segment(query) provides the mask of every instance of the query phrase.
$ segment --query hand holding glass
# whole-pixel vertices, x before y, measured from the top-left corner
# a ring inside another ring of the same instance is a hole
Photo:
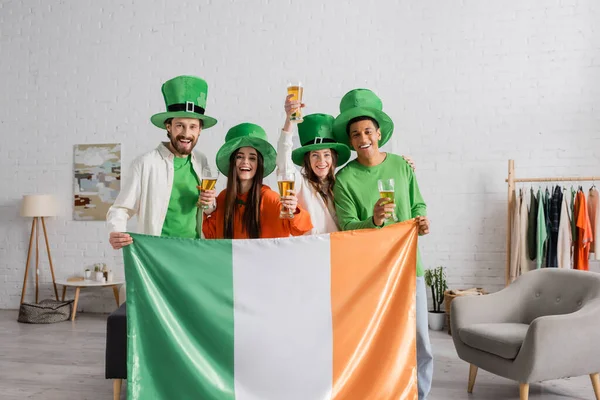
[[[202,191],[208,190],[212,190],[215,188],[217,180],[218,180],[219,172],[216,166],[206,166],[202,168],[201,185],[197,187]],[[209,205],[201,204],[200,208],[205,209],[209,208]]]
[[[389,200],[385,203],[395,203],[395,191],[394,186],[395,184],[394,179],[389,179],[382,179],[378,180],[378,186],[380,197]],[[395,211],[393,211],[390,217],[386,217],[386,221],[391,221],[397,222],[397,217],[396,219]]]
[[[289,191],[293,191],[295,186],[295,172],[291,171],[284,171],[286,172],[279,173],[277,178],[279,191],[281,197],[289,195]],[[286,206],[282,204],[280,212],[280,219],[294,219],[294,210],[289,210]]]
[[[303,87],[300,81],[295,81],[288,84],[287,93],[292,96],[290,100],[296,100],[302,103],[303,93]],[[290,121],[303,122],[302,112],[302,108],[298,108],[290,115]]]

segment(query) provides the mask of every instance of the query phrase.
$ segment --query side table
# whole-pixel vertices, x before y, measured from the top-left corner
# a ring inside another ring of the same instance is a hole
[[[126,282],[122,281],[116,281],[103,283],[92,280],[67,280],[57,280],[55,284],[63,286],[62,297],[63,302],[66,295],[67,287],[75,287],[75,296],[71,318],[72,322],[75,319],[79,297],[80,290],[83,288],[106,287],[112,287],[117,306],[117,309],[120,305],[119,300],[119,288]]]

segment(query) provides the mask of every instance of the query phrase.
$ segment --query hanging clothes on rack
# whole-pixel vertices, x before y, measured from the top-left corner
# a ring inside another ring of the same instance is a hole
[[[547,219],[549,223],[548,226],[550,227],[548,232],[549,234],[547,260],[547,267],[552,268],[558,268],[558,258],[557,249],[560,218],[561,204],[563,195],[560,186],[555,186],[552,191],[551,197],[548,202],[549,206],[549,214]]]
[[[520,222],[519,223],[520,238],[519,243],[519,275],[529,271],[530,269],[528,255],[527,243],[528,223],[528,198],[526,190],[522,189],[520,192],[521,203],[519,215]]]
[[[567,196],[568,193],[565,191],[562,196],[561,207],[557,245],[557,260],[559,268],[571,268],[572,266],[571,262],[572,258],[571,252],[572,246],[572,233],[571,224],[568,211]]]
[[[541,268],[544,260],[544,255],[546,254],[546,250],[547,228],[545,218],[545,209],[544,205],[545,203],[544,196],[540,188],[537,196],[539,203],[537,220],[536,247],[537,247],[536,268],[539,269]]]
[[[528,231],[527,235],[528,251],[529,260],[533,261],[536,259],[537,251],[537,244],[536,240],[537,234],[538,204],[538,198],[535,197],[533,186],[530,189],[530,200],[528,218]]]
[[[542,267],[548,267],[549,255],[550,247],[551,225],[550,209],[551,199],[551,192],[546,185],[546,188],[544,194],[544,207],[546,227],[547,237],[545,248],[544,257]]]
[[[575,244],[574,259],[574,269],[585,270],[589,270],[589,256],[590,244],[593,239],[592,237],[591,228],[586,200],[582,188],[579,189],[576,195],[574,211],[574,215],[576,219],[577,233],[577,240]]]
[[[576,192],[571,186],[571,197],[567,188],[563,190],[563,197],[560,203],[560,215],[558,224],[559,228],[556,253],[557,253],[557,264],[565,269],[569,265],[573,265],[574,261],[570,263],[567,254],[573,255],[576,247],[578,252],[589,251],[589,244],[593,243],[596,230],[585,229],[585,222],[580,222],[578,227],[578,218],[579,214],[574,212]],[[530,196],[531,200],[529,206],[528,219],[536,223],[529,222],[527,230],[527,255],[530,260],[535,259],[535,267],[541,268],[547,258],[547,236],[553,232],[547,228],[545,217],[550,214],[548,210],[544,210],[542,199],[542,191],[541,186],[539,190],[530,190]],[[508,189],[506,222],[507,226],[506,232],[505,285],[509,284],[511,280],[510,273],[512,234],[513,217],[512,210],[515,205],[513,200],[517,184],[526,182],[530,183],[537,182],[569,182],[600,181],[600,176],[596,175],[580,176],[570,176],[516,178],[514,160],[508,159],[508,174],[506,180]],[[586,244],[588,246],[572,246],[571,251],[567,251],[569,236],[567,229],[570,229],[570,235],[572,242]],[[600,253],[600,242],[597,250],[594,246],[595,252]],[[584,237],[579,238],[580,235],[589,235],[588,240]],[[596,221],[590,221],[590,225],[596,226]],[[532,263],[525,263],[531,268]],[[587,265],[584,261],[580,266]],[[588,217],[589,221],[589,212],[585,212]],[[600,232],[600,225],[596,231]],[[525,271],[521,265],[521,272]],[[600,206],[597,211],[600,215]],[[520,238],[524,235],[521,231]],[[566,206],[567,212],[563,212]],[[578,254],[580,260],[582,255]],[[534,193],[537,192],[537,199]]]
[[[511,235],[511,241],[510,278],[510,282],[514,281],[520,273],[519,269],[520,253],[520,231],[519,227],[520,221],[520,203],[515,191],[513,194],[513,200],[512,198],[513,206],[512,212]]]
[[[571,195],[570,210],[571,220],[572,234],[572,238],[574,245],[577,240],[577,221],[575,213],[575,208],[576,192],[572,185],[571,188]]]
[[[588,193],[588,212],[591,225],[592,237],[592,241],[590,247],[590,253],[594,253],[590,255],[590,259],[595,260],[600,260],[600,245],[598,242],[598,232],[600,228],[600,194],[594,184],[590,189]]]

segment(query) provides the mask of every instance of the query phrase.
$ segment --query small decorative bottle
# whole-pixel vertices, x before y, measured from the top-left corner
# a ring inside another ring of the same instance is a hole
[[[112,270],[109,270],[107,276],[107,282],[113,282],[113,278],[114,278]]]

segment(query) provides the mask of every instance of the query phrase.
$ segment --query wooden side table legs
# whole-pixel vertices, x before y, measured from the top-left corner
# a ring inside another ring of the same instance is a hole
[[[76,314],[79,297],[81,287],[76,287],[75,296],[72,312],[71,321],[74,321]]]
[[[113,290],[115,299],[116,300],[117,308],[120,306],[119,297],[119,287],[117,286],[113,286]]]

